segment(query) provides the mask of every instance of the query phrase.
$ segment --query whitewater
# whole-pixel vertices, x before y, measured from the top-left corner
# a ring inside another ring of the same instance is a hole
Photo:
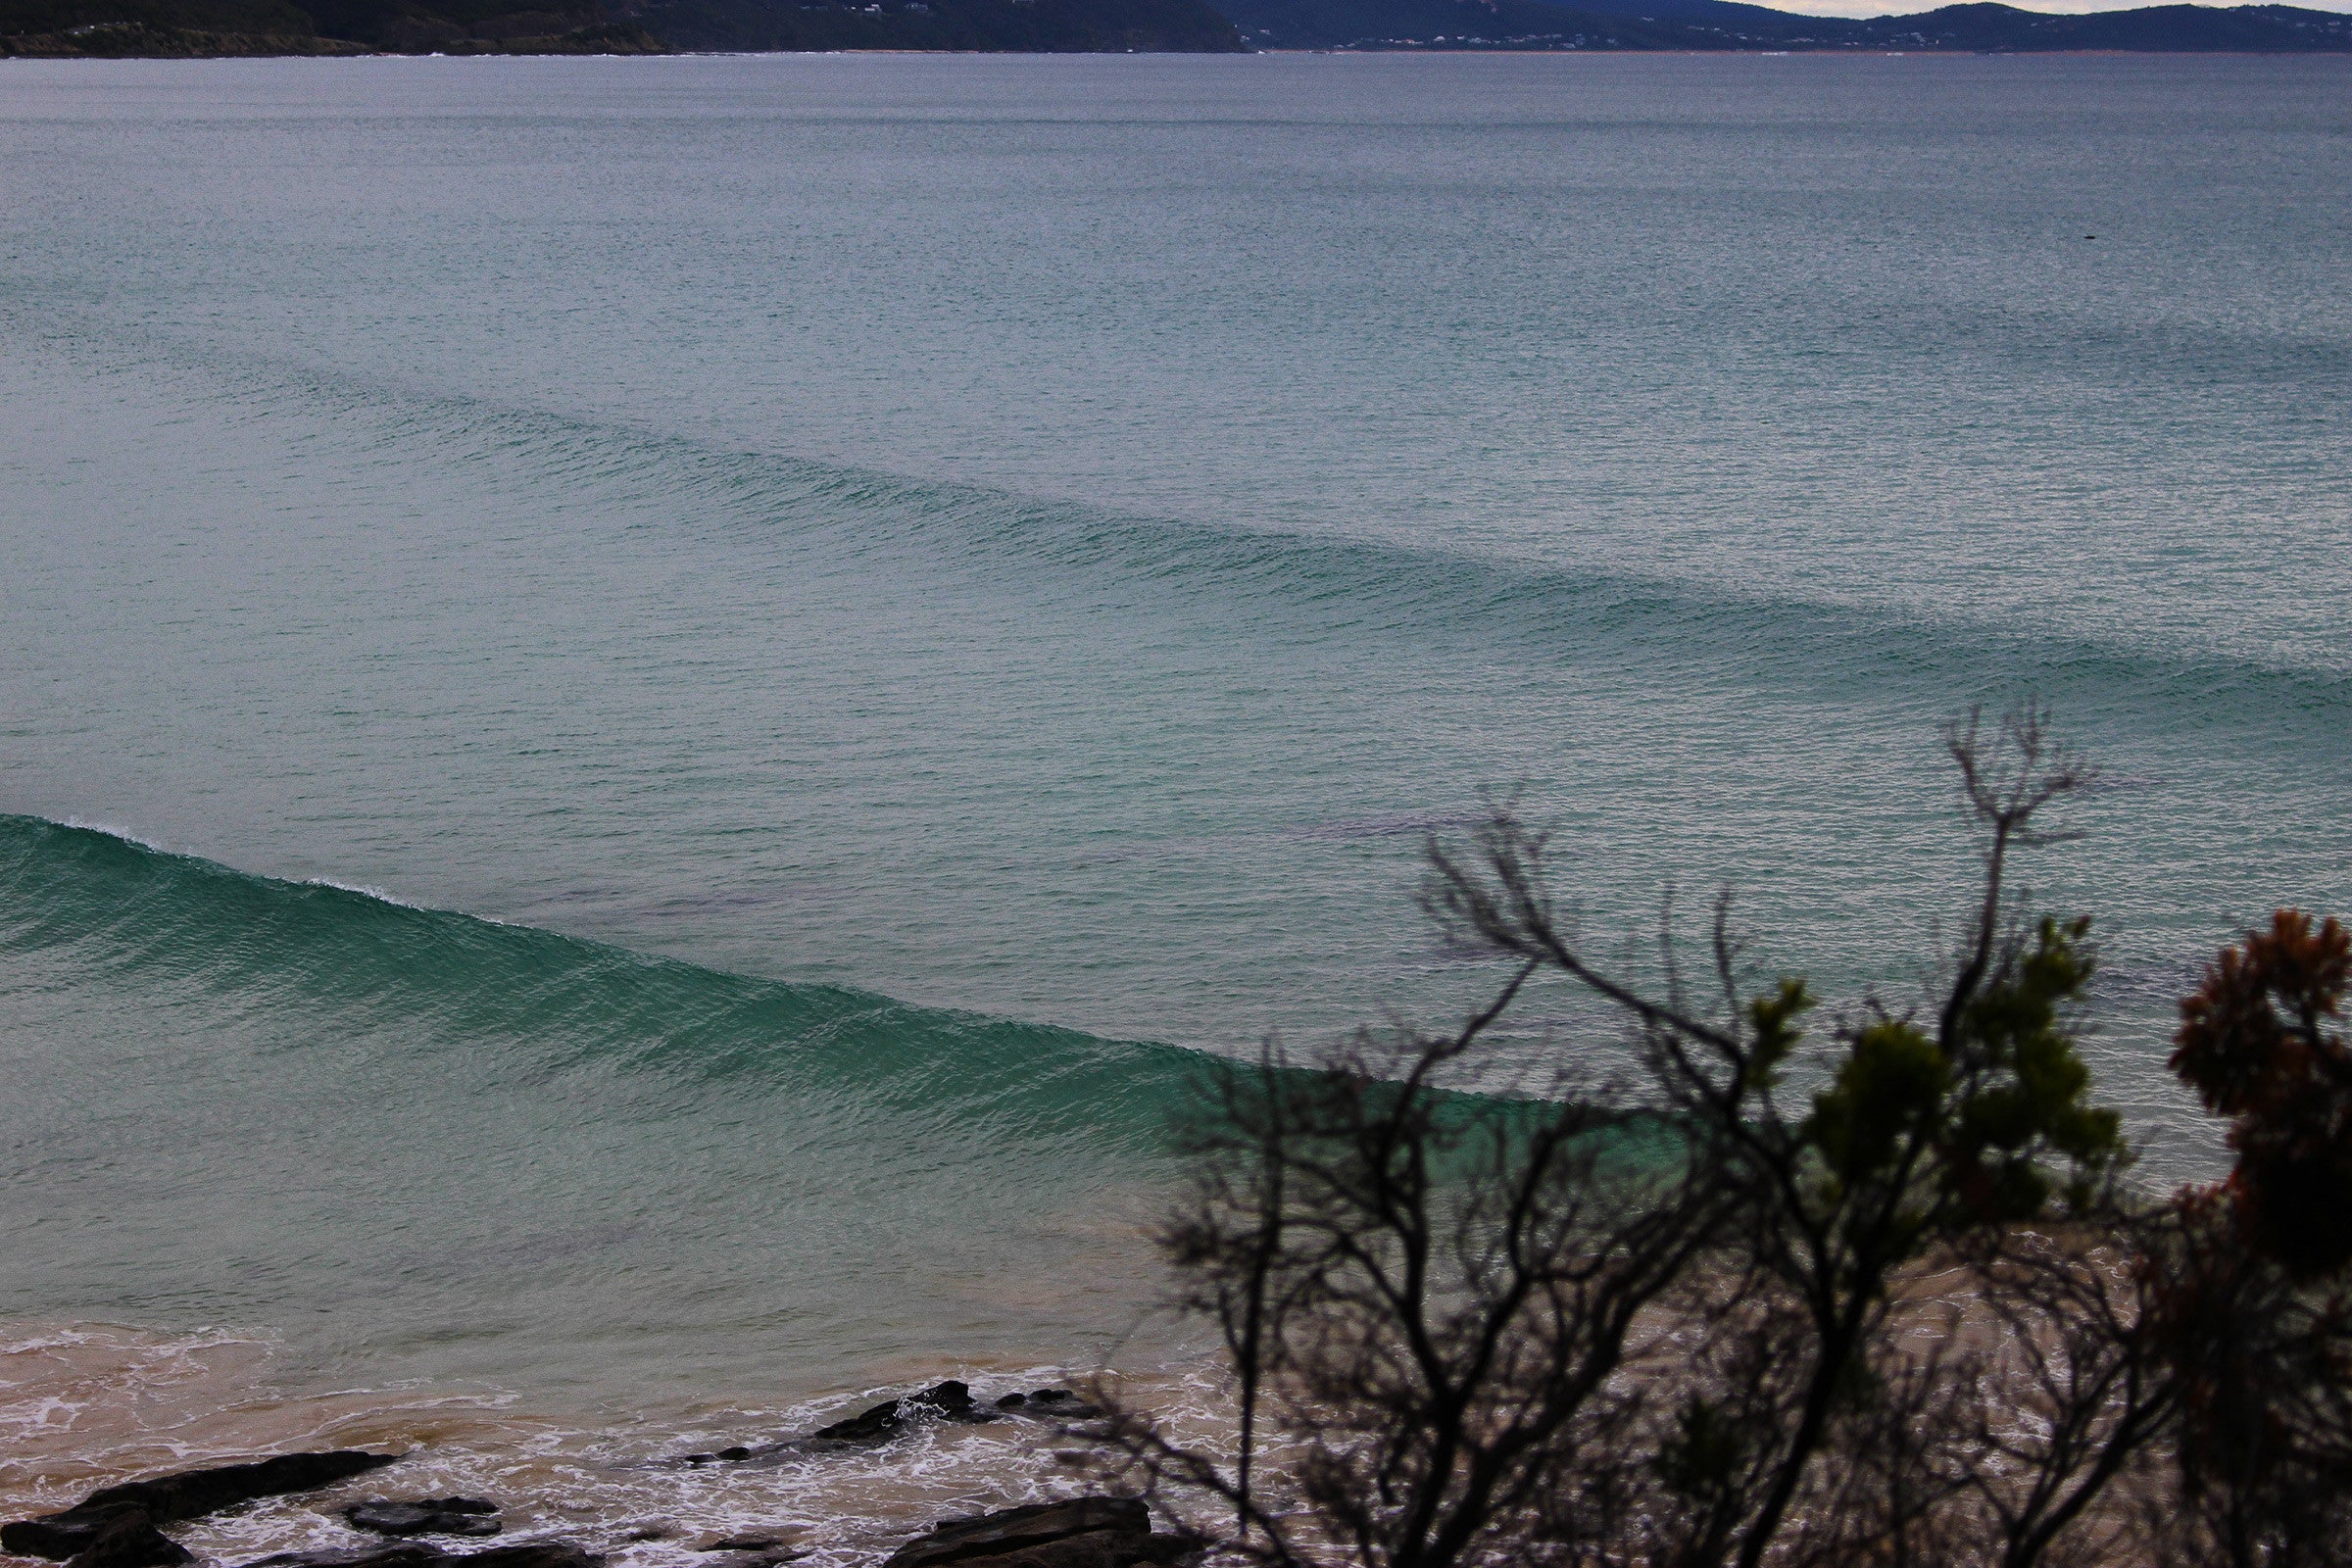
[[[1199,1345],[1170,1316],[1147,1233],[1177,1178],[1166,1130],[1208,1059],[1398,1017],[1444,1022],[1497,978],[1442,947],[1412,906],[1421,849],[1504,798],[1556,830],[1563,892],[1608,957],[1643,973],[1660,906],[1735,887],[1759,977],[1800,972],[1843,1004],[1924,984],[1976,868],[1936,733],[1954,711],[2036,696],[2104,778],[2026,871],[2038,900],[2098,921],[2090,1059],[2160,1187],[2211,1169],[2213,1138],[2162,1070],[2173,1004],[2216,947],[2282,904],[2352,912],[2352,118],[2345,63],[2322,59],[1530,59],[1451,57],[8,63],[0,73],[0,1502],[21,1510],[188,1459],[327,1443],[423,1446],[404,1489],[478,1493],[643,1568],[693,1560],[692,1538],[789,1521],[829,1568],[946,1511],[1069,1491],[1078,1468],[1042,1428],[935,1429],[876,1453],[738,1470],[665,1468],[665,1456],[813,1428],[866,1398],[959,1375],[984,1396],[1112,1371],[1189,1422],[1216,1419]],[[345,1536],[299,1498],[208,1524],[189,1544],[227,1561]],[[1505,1045],[1602,1064],[1623,1043],[1570,997],[1536,995]]]

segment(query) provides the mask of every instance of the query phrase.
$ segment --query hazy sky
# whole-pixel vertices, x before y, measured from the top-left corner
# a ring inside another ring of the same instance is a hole
[[[1751,0],[1778,9],[1807,14],[1848,17],[1872,17],[1890,14],[1909,14],[1935,9],[1940,0]],[[2164,3],[2161,0],[2002,0],[2020,9],[2048,13],[2080,13],[2135,8],[2143,4]],[[2303,8],[2335,12],[2352,12],[2352,0],[2286,0]]]

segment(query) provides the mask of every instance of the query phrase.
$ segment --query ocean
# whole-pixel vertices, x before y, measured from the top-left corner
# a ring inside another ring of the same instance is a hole
[[[481,1491],[637,1568],[690,1561],[696,1534],[788,1523],[831,1568],[949,1509],[1054,1494],[1082,1470],[1043,1428],[936,1429],[869,1455],[679,1471],[652,1460],[795,1430],[943,1375],[991,1395],[1108,1370],[1205,1430],[1217,1399],[1147,1239],[1175,1183],[1165,1126],[1212,1055],[1458,1014],[1496,979],[1440,945],[1413,906],[1421,850],[1503,799],[1552,829],[1560,888],[1601,953],[1643,974],[1659,913],[1735,887],[1758,976],[1801,972],[1847,1007],[1929,984],[1976,871],[1937,724],[2034,698],[2104,778],[2026,871],[2037,900],[2098,921],[2090,1057],[2159,1188],[2213,1169],[2214,1137],[2163,1071],[2174,1002],[2217,947],[2280,904],[2352,910],[2352,62],[2323,58],[1576,58],[1449,55],[0,63],[0,1504],[60,1506],[95,1481],[295,1444],[423,1445],[401,1489]],[[308,1498],[211,1523],[189,1541],[220,1558],[354,1539]],[[1537,995],[1513,1049],[1606,1067],[1622,1040],[1573,997]]]

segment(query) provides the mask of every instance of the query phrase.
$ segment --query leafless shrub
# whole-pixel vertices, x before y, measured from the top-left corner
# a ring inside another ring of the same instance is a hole
[[[1692,965],[1669,925],[1660,942],[1664,980],[1646,989],[1594,959],[1555,902],[1553,843],[1502,808],[1457,847],[1431,842],[1424,906],[1450,941],[1510,963],[1494,1002],[1449,1033],[1370,1035],[1295,1061],[1276,1051],[1226,1071],[1188,1134],[1196,1186],[1162,1237],[1189,1307],[1222,1333],[1239,1395],[1239,1451],[1215,1454],[1168,1441],[1141,1410],[1114,1412],[1117,1438],[1148,1480],[1230,1509],[1230,1553],[1276,1565],[1348,1561],[1379,1568],[1603,1563],[1671,1568],[2089,1564],[2220,1538],[2166,1505],[2180,1494],[2183,1351],[2159,1341],[2187,1233],[2179,1210],[2137,1211],[2117,1186],[2128,1157],[2117,1116],[2091,1103],[2076,1015],[2094,961],[2086,922],[2032,915],[2010,886],[2015,857],[2063,837],[2043,817],[2090,781],[2030,709],[1987,730],[1973,713],[1944,737],[1982,848],[1982,879],[1936,989],[1909,1007],[1870,1001],[1819,1037],[1802,1027],[1815,1001],[1800,979],[1755,980],[1721,897]],[[1608,1053],[1569,1039],[1551,1080],[1524,1098],[1464,1095],[1452,1088],[1538,976],[1579,987],[1621,1021]],[[2347,1434],[2342,1336],[2323,1376],[2305,1335],[2304,1376],[2335,1391],[2297,1419]]]

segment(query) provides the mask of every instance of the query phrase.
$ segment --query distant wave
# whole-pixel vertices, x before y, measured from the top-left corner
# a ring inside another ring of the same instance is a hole
[[[777,535],[826,540],[832,561],[884,563],[911,551],[950,561],[957,570],[1017,585],[1040,577],[1110,613],[1153,596],[1199,600],[1277,640],[1390,634],[1477,656],[1660,669],[1719,666],[1743,681],[1844,701],[1864,690],[1940,713],[1973,696],[2000,702],[2029,687],[2070,713],[2099,713],[2141,728],[2291,729],[2297,749],[2352,750],[2352,657],[2288,660],[2216,645],[2180,647],[1971,615],[1963,603],[1944,614],[1777,592],[1358,537],[1290,532],[1129,512],[775,453],[745,451],[619,423],[502,405],[467,395],[388,387],[343,372],[239,359],[160,336],[141,336],[122,347],[221,384],[252,414],[296,399],[402,454],[426,444],[438,464],[517,464],[541,476],[650,503],[680,517],[678,526],[752,543]]]
[[[1539,662],[1725,665],[1767,685],[1850,698],[1859,686],[1945,708],[1975,692],[1998,699],[2032,684],[2046,696],[2166,727],[2187,712],[2231,725],[2352,713],[2352,668],[2300,665],[2209,648],[2163,650],[1964,617],[1929,618],[1865,605],[1733,593],[1702,584],[1360,538],[1288,533],[1123,513],[769,456],[708,452],[671,436],[628,436],[693,472],[696,487],[727,501],[747,531],[778,523],[835,530],[853,547],[876,553],[918,544],[952,551],[969,570],[1009,576],[1047,570],[1073,591],[1093,591],[1106,608],[1149,592],[1196,594],[1259,617],[1250,623],[1264,635],[1382,634],[1410,637],[1416,645]]]

